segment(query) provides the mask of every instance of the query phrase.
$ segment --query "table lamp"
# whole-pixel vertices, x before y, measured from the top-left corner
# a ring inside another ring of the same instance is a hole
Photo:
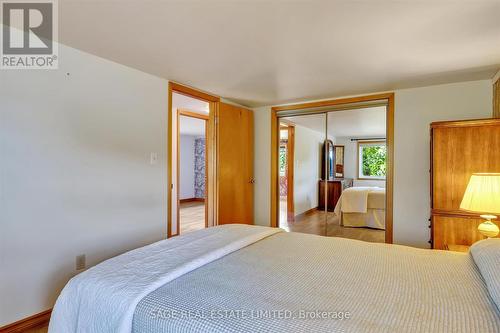
[[[485,219],[486,221],[477,226],[480,233],[489,238],[496,237],[499,233],[499,227],[490,220],[498,218],[493,214],[500,214],[500,173],[474,173],[470,179],[464,196],[460,205],[460,209],[472,212],[482,213],[481,218]]]

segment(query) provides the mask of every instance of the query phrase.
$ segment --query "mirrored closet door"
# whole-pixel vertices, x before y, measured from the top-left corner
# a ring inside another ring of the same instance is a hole
[[[385,242],[386,216],[386,181],[387,159],[386,130],[387,105],[383,102],[375,105],[344,107],[334,107],[288,112],[279,116],[279,226],[288,231],[309,233],[318,235],[350,238],[374,242]]]
[[[327,236],[342,237],[374,242],[385,242],[385,181],[386,159],[386,106],[375,106],[344,110],[335,110],[327,113],[328,124],[327,129],[328,141],[332,143],[331,162],[328,163],[329,171],[327,186],[329,194],[327,216]]]
[[[326,235],[326,211],[325,202],[320,201],[324,196],[324,188],[325,170],[330,168],[325,165],[325,156],[333,156],[333,146],[328,147],[332,150],[326,153],[326,113],[319,114],[313,114],[284,117],[280,119],[278,172],[279,182],[279,227],[288,231],[301,232],[322,235]]]

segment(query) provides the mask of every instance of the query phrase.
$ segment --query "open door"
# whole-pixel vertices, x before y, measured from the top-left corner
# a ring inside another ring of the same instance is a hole
[[[218,148],[217,165],[218,174],[217,187],[218,196],[217,201],[217,207],[218,225],[234,223],[253,224],[253,193],[254,189],[253,160],[253,114],[251,110],[227,104],[221,102],[219,106],[217,121],[217,130],[218,134],[217,141]]]

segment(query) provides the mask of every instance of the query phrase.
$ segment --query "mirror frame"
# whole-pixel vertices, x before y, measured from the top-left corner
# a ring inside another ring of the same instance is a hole
[[[335,169],[333,173],[335,179],[344,179],[345,175],[344,171],[345,163],[345,146],[343,145],[333,145],[334,167]],[[342,164],[341,162],[342,167],[342,171],[341,176],[337,176],[337,174],[341,174],[336,171],[337,162],[337,148],[341,148],[342,150]]]

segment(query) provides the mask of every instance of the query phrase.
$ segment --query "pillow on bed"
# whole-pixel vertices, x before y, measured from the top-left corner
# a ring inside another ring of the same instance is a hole
[[[492,239],[487,239],[477,242],[470,247],[470,252],[486,284],[491,297],[500,310],[500,238],[490,238]]]

